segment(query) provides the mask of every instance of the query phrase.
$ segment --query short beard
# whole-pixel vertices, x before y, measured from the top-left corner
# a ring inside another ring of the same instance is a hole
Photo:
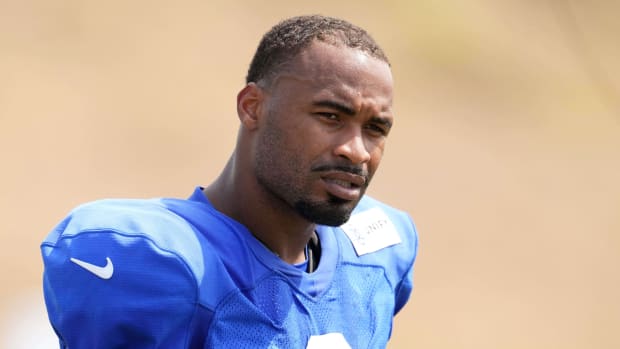
[[[357,203],[352,204],[350,201],[343,200],[333,196],[331,196],[327,202],[314,202],[302,200],[295,202],[294,207],[297,213],[307,220],[316,224],[331,226],[339,226],[347,222],[353,209]]]

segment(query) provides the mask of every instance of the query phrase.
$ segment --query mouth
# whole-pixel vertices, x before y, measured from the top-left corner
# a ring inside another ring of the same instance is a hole
[[[366,177],[345,172],[339,171],[331,171],[322,174],[321,178],[325,186],[326,191],[330,194],[343,200],[350,201],[356,200],[361,196],[366,184]]]

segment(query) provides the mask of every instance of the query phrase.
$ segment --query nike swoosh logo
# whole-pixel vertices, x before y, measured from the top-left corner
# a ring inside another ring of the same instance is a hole
[[[114,271],[114,267],[109,257],[106,257],[106,265],[102,267],[74,258],[70,258],[70,261],[74,263],[92,273],[102,279],[110,279],[112,276]]]

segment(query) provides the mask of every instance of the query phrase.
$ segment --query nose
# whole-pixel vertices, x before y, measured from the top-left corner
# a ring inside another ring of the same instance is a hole
[[[354,164],[362,164],[367,162],[370,160],[371,156],[366,146],[361,130],[357,130],[354,132],[350,132],[344,137],[342,139],[336,147],[334,151],[335,155],[346,158]]]

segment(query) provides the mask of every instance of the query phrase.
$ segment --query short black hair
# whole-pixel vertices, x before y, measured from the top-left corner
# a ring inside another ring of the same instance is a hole
[[[246,79],[246,83],[252,82],[257,83],[263,79],[268,84],[273,75],[281,70],[282,66],[289,62],[298,54],[315,40],[335,45],[339,45],[360,50],[372,56],[389,64],[388,58],[372,37],[363,29],[344,20],[320,15],[310,15],[293,17],[282,21],[270,29],[262,38],[250,65]]]

